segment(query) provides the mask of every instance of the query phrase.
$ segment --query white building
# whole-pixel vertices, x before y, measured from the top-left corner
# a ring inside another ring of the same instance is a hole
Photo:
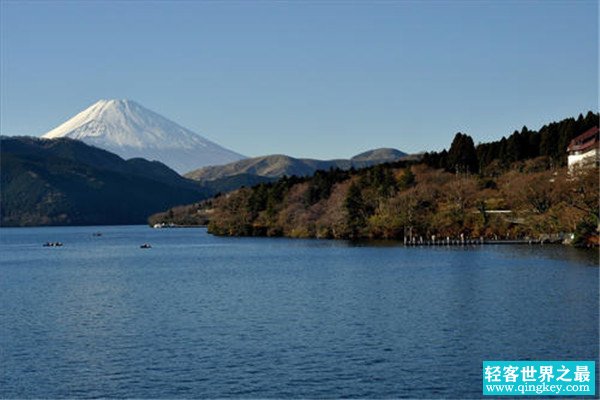
[[[569,172],[577,168],[596,165],[600,162],[599,137],[599,127],[593,127],[584,133],[574,138],[570,143],[567,149],[568,153],[568,162]]]

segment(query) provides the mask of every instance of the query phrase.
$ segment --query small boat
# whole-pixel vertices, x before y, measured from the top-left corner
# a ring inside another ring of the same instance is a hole
[[[151,245],[147,243],[145,243],[141,245],[140,248],[144,249],[148,249],[151,248]]]
[[[100,232],[96,232],[92,233],[92,236],[97,237],[103,236],[102,235],[102,233]]]
[[[61,242],[45,242],[43,245],[43,247],[62,247],[63,245],[63,243]]]

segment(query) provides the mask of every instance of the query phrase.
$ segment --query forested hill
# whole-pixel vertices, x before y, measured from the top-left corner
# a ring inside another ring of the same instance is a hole
[[[28,137],[4,137],[0,139],[1,161],[1,226],[123,224],[144,223],[151,214],[179,204],[185,204],[207,198],[210,193],[193,182],[183,178],[162,163],[138,159],[125,160],[107,151],[67,138],[50,140]]]
[[[548,125],[537,132],[517,133],[498,142],[476,146],[468,135],[458,133],[448,151],[426,155],[425,162],[401,161],[358,170],[344,171],[339,170],[319,171],[310,178],[284,178],[276,182],[245,188],[209,201],[155,216],[154,221],[170,217],[176,219],[186,215],[203,215],[209,217],[209,232],[219,235],[252,235],[335,238],[358,238],[449,237],[504,237],[519,238],[576,231],[584,241],[598,227],[598,169],[593,169],[576,179],[571,179],[563,166],[566,148],[560,153],[548,141],[557,134],[565,144],[599,118],[592,113],[576,120],[570,119]],[[513,144],[524,136],[532,146],[518,149]],[[479,154],[487,154],[489,161],[479,161]]]

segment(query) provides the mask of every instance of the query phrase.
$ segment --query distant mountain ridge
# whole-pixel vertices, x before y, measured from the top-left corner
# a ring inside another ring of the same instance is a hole
[[[180,173],[186,172],[203,166],[223,164],[245,158],[244,156],[223,147],[130,100],[100,100],[62,124],[41,136],[47,139],[66,137],[79,140],[114,153],[126,159],[140,157],[150,160],[158,160]]]
[[[351,161],[357,162],[360,161],[374,161],[378,163],[387,162],[393,162],[405,157],[409,155],[408,154],[396,149],[390,148],[378,148],[361,153],[351,158]]]
[[[199,181],[211,181],[242,174],[246,174],[270,178],[278,178],[285,175],[306,176],[311,175],[318,170],[328,170],[335,167],[344,170],[352,168],[361,168],[377,164],[396,161],[411,156],[399,150],[387,148],[382,148],[365,152],[348,159],[323,160],[296,158],[279,154],[245,159],[224,165],[204,167],[187,173],[185,177]]]
[[[0,182],[2,189],[0,199],[0,226],[128,224],[145,223],[148,216],[154,213],[179,204],[187,204],[209,197],[212,192],[192,181],[185,179],[160,162],[151,162],[140,158],[125,160],[110,152],[87,145],[81,141],[64,138],[52,140],[28,137],[0,137]]]

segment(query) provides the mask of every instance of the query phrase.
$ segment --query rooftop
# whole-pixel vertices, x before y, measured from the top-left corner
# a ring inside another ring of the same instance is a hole
[[[571,140],[567,149],[568,153],[581,152],[585,152],[589,150],[598,146],[599,140],[599,130],[598,126],[592,128],[580,135]]]

